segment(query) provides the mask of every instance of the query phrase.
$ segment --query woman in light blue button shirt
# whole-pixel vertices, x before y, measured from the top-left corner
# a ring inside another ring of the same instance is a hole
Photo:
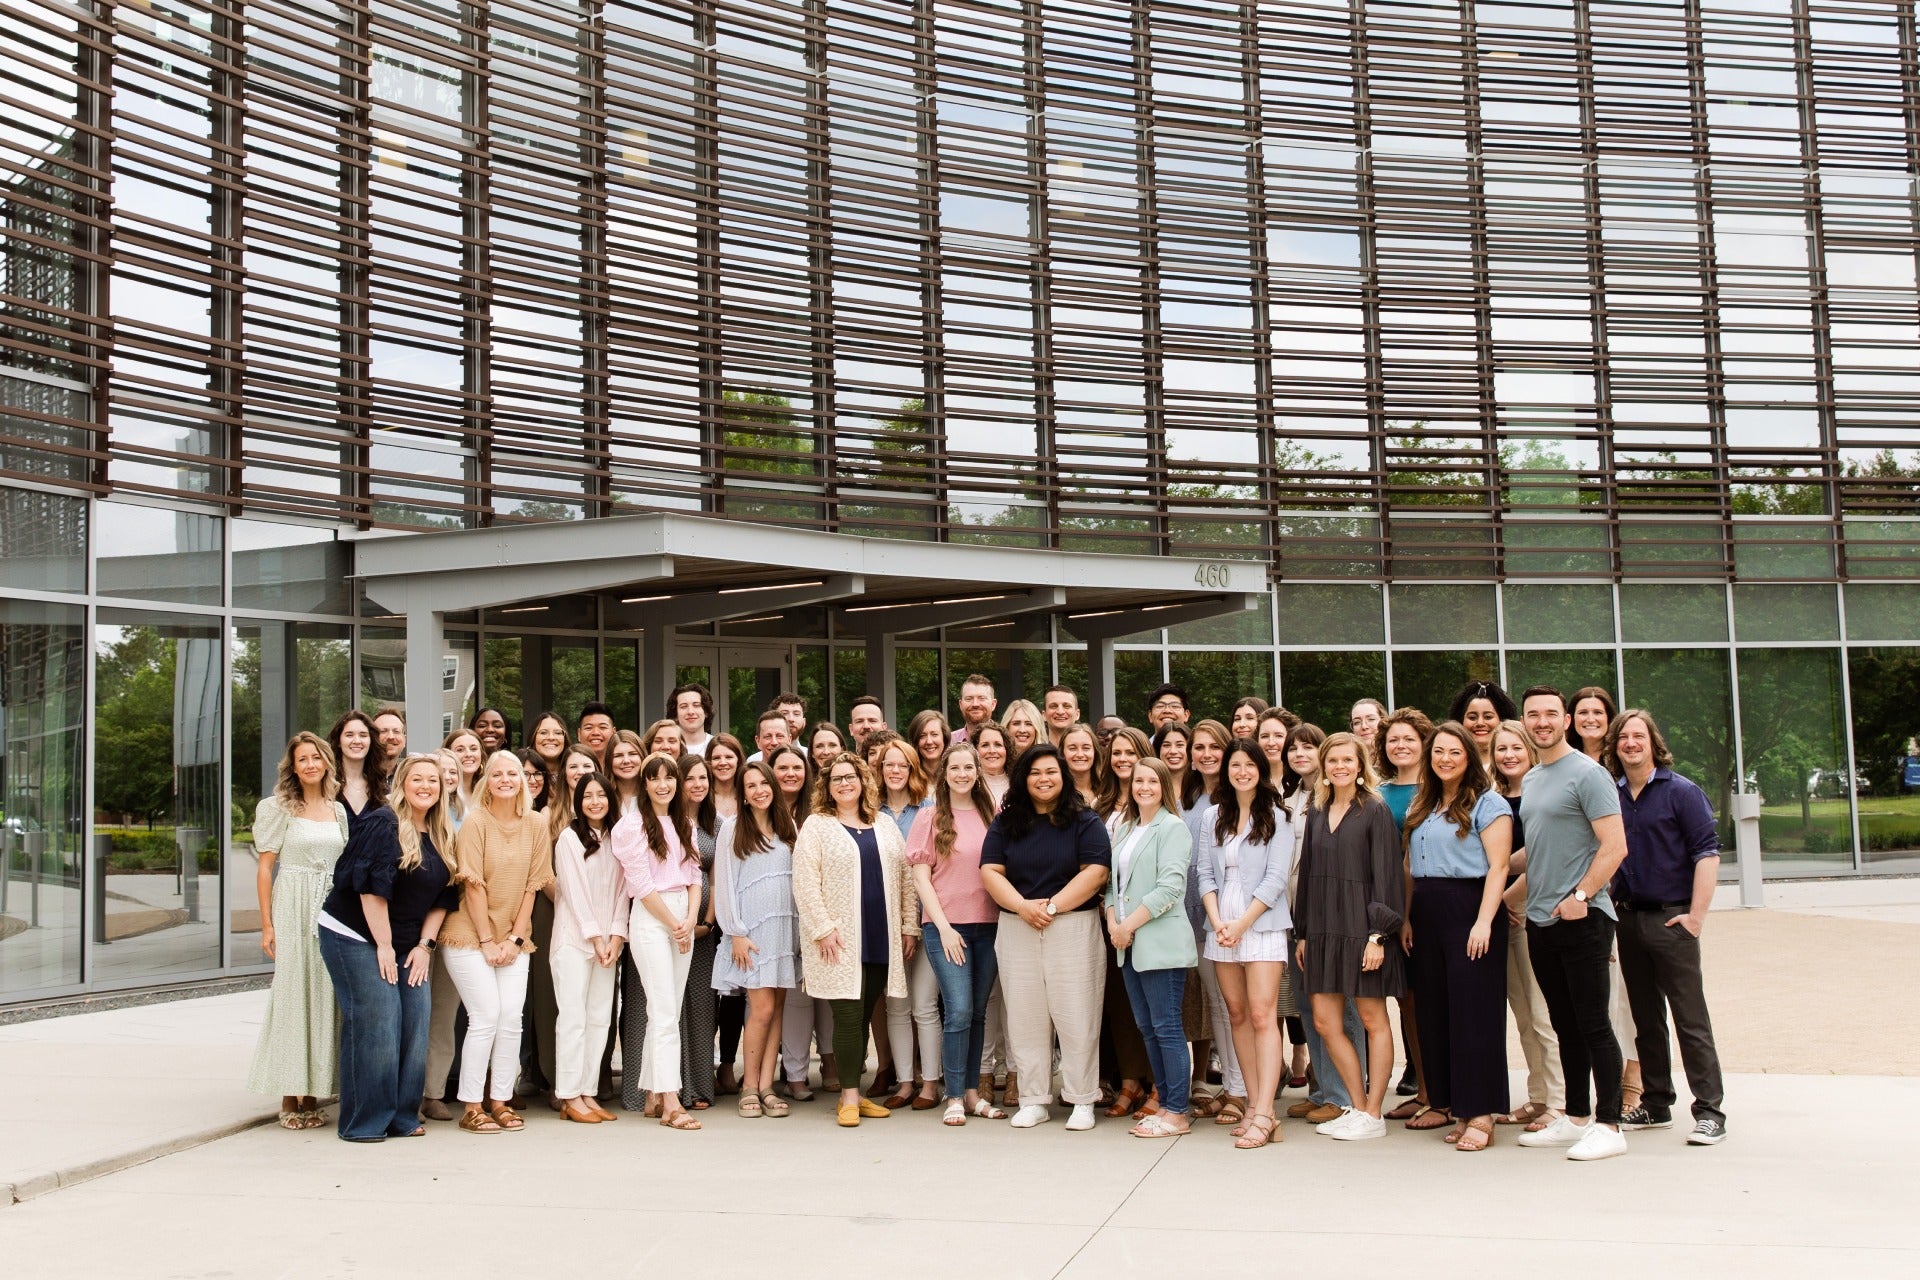
[[[1292,824],[1270,781],[1264,756],[1257,744],[1241,738],[1226,750],[1216,804],[1202,825],[1194,863],[1207,929],[1202,957],[1212,962],[1225,1004],[1237,1058],[1246,1081],[1249,1110],[1246,1122],[1234,1130],[1237,1148],[1254,1149],[1266,1145],[1275,1133],[1274,1100],[1280,1085],[1283,1050],[1278,1017],[1293,1011],[1286,981],[1286,959],[1291,918],[1287,890],[1294,852]]]
[[[1431,1106],[1457,1118],[1448,1138],[1462,1152],[1482,1151],[1492,1142],[1495,1116],[1506,1114],[1509,1101],[1505,1041],[1505,968],[1508,924],[1500,905],[1512,847],[1511,808],[1494,790],[1471,737],[1460,723],[1450,720],[1436,728],[1428,744],[1420,788],[1410,805],[1405,830],[1413,893],[1409,916],[1413,938],[1412,976],[1425,1083]]]

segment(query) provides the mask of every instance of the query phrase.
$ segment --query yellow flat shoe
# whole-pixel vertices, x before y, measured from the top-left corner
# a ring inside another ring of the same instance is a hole
[[[864,1108],[860,1106],[842,1104],[837,1107],[837,1122],[842,1127],[857,1127],[860,1123],[861,1116]],[[887,1114],[884,1109],[880,1107],[881,1114]]]
[[[859,1100],[857,1108],[859,1116],[869,1118],[888,1118],[892,1113],[886,1107],[863,1096]]]

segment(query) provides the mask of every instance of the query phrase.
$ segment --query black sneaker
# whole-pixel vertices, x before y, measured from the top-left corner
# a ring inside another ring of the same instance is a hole
[[[1672,1124],[1671,1112],[1667,1110],[1655,1111],[1643,1105],[1632,1108],[1622,1114],[1619,1127],[1624,1131],[1636,1131],[1660,1128],[1670,1128]]]
[[[1726,1124],[1722,1119],[1706,1118],[1697,1122],[1687,1140],[1690,1145],[1717,1145],[1723,1141],[1727,1133]]]
[[[1395,1089],[1397,1096],[1404,1097],[1415,1097],[1419,1091],[1418,1077],[1410,1070],[1404,1072]]]

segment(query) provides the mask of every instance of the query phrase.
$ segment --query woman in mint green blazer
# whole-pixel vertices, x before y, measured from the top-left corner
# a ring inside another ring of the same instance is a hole
[[[1132,1127],[1133,1136],[1154,1138],[1188,1133],[1191,1067],[1181,1014],[1187,971],[1198,963],[1194,935],[1183,907],[1192,851],[1192,836],[1179,815],[1179,798],[1169,769],[1156,758],[1142,757],[1135,768],[1112,840],[1113,862],[1105,900],[1107,926],[1119,959],[1119,970],[1160,1091],[1161,1110]]]

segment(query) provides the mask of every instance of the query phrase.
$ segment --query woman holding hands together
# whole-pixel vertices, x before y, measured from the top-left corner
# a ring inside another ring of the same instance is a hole
[[[1183,908],[1192,853],[1192,838],[1180,815],[1172,772],[1159,759],[1148,757],[1136,764],[1112,843],[1112,872],[1105,895],[1105,920],[1122,979],[1160,1091],[1160,1110],[1141,1118],[1129,1132],[1142,1139],[1178,1136],[1189,1132],[1190,1060],[1181,1016],[1187,972],[1197,961],[1192,928]]]
[[[828,760],[815,787],[812,811],[801,828],[794,848],[793,891],[806,950],[802,982],[809,996],[831,1002],[834,1046],[841,1082],[837,1121],[843,1127],[857,1127],[862,1118],[886,1118],[891,1112],[860,1094],[868,1021],[882,996],[907,996],[906,964],[920,935],[918,900],[905,869],[905,843],[896,824],[880,814],[876,783],[864,761],[844,750]]]
[[[1228,749],[1223,772],[1227,785],[1218,791],[1219,800],[1202,827],[1195,867],[1209,930],[1203,954],[1212,961],[1226,1007],[1236,1053],[1247,1083],[1250,1114],[1235,1133],[1237,1148],[1258,1149],[1279,1136],[1273,1110],[1282,1070],[1282,1042],[1278,1017],[1291,1011],[1286,972],[1287,938],[1291,920],[1287,887],[1294,854],[1292,825],[1271,784],[1264,754],[1253,742],[1242,739]]]
[[[677,802],[681,782],[676,757],[656,752],[646,757],[639,772],[643,793],[638,812],[622,816],[611,832],[611,850],[625,871],[626,890],[632,900],[629,947],[644,997],[644,1037],[637,1025],[622,1026],[625,1053],[641,1052],[641,1063],[625,1066],[635,1086],[623,1086],[623,1106],[638,1110],[642,1091],[653,1095],[645,1114],[657,1114],[663,1127],[692,1131],[702,1127],[682,1106],[678,1092],[682,1085],[680,1015],[701,907],[701,866],[684,809]]]

